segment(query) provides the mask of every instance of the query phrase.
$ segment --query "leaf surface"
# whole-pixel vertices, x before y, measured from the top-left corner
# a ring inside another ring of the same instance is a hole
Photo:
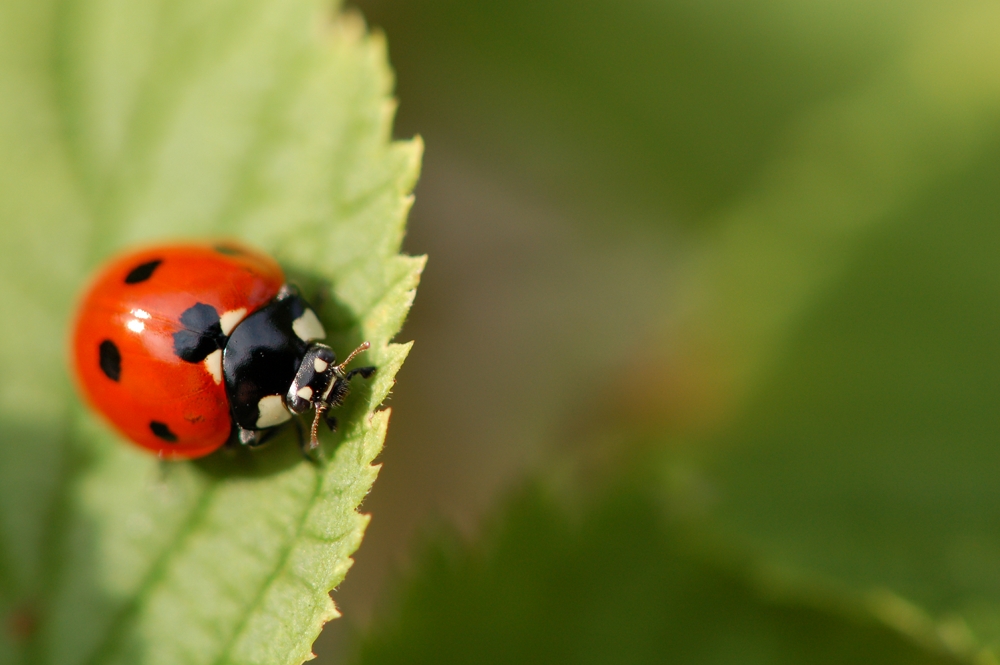
[[[424,260],[398,255],[421,155],[420,141],[391,142],[392,82],[381,38],[368,35],[361,20],[308,0],[233,2],[82,1],[6,3],[0,11],[0,216],[0,342],[0,613],[8,629],[0,632],[0,663],[299,663],[306,659],[323,623],[337,614],[327,592],[344,577],[368,520],[356,509],[372,485],[389,413],[378,411],[410,346],[391,343],[412,301]],[[325,464],[303,463],[289,435],[255,455],[217,455],[198,462],[164,464],[121,442],[75,396],[63,351],[73,303],[87,276],[109,253],[128,245],[171,238],[236,237],[271,252],[316,303],[333,347],[342,354],[364,339],[373,345],[362,359],[380,368],[370,383],[358,381],[352,396],[338,414],[341,430],[324,438]]]

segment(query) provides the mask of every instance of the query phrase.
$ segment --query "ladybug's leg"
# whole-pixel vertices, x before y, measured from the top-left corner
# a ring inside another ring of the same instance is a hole
[[[277,300],[283,300],[289,297],[299,295],[299,290],[294,284],[284,283],[274,298]]]
[[[236,425],[235,430],[235,441],[240,445],[253,448],[257,446],[261,437],[261,430],[256,430],[246,429],[240,426]]]
[[[236,438],[239,444],[249,448],[256,448],[264,445],[278,433],[279,427],[273,427],[261,430],[254,430],[238,427]]]
[[[315,404],[315,413],[310,432],[310,438],[308,442],[303,444],[303,452],[308,456],[314,451],[319,448],[318,431],[319,421],[327,412],[330,407],[328,403],[320,402]]]
[[[274,436],[278,434],[281,429],[280,425],[263,430],[257,430],[257,436],[253,442],[247,445],[252,448],[261,447],[271,440]]]
[[[324,414],[324,420],[331,432],[336,431],[338,424],[337,418],[333,415],[328,412]]]
[[[300,449],[304,457],[314,462],[320,462],[320,444],[318,438],[318,425],[320,420],[324,415],[329,407],[325,404],[321,403],[316,405],[314,418],[310,430],[310,436],[308,440],[305,437],[300,424],[296,419],[296,427],[299,433],[299,443]]]
[[[352,370],[345,375],[345,381],[349,381],[354,375],[360,375],[366,379],[370,378],[375,372],[377,368],[373,366],[357,368]]]

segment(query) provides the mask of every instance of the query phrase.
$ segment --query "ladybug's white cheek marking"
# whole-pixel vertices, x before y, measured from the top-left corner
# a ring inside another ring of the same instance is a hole
[[[314,359],[314,368],[317,373],[321,373],[325,372],[328,366],[328,363],[322,359],[318,357]]]
[[[296,393],[297,396],[307,401],[311,399],[313,392],[311,387],[307,386],[302,386]]]
[[[275,426],[290,420],[292,416],[286,408],[281,395],[269,395],[262,398],[258,403],[258,410],[259,416],[256,422],[256,428],[261,429]]]
[[[222,363],[222,350],[218,349],[207,356],[203,362],[207,370],[216,384],[221,384],[223,376]]]
[[[337,382],[336,380],[331,380],[325,390],[322,396],[323,401],[327,401],[331,393],[334,387]]]
[[[240,323],[245,317],[247,312],[246,308],[238,308],[238,309],[227,311],[220,316],[220,325],[223,335],[228,337],[239,322]]]
[[[325,338],[325,331],[319,319],[311,309],[306,309],[304,313],[292,323],[293,330],[298,337],[306,342]]]

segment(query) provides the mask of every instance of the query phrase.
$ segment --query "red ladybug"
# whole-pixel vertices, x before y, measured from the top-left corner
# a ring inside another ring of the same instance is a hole
[[[371,376],[375,367],[343,370],[356,354],[368,348],[367,341],[338,366],[333,350],[317,341],[325,337],[323,326],[307,302],[286,282],[281,268],[272,258],[235,243],[218,245],[184,244],[158,246],[127,253],[112,260],[101,270],[81,301],[71,341],[76,378],[84,395],[125,437],[167,459],[189,459],[203,456],[228,443],[252,447],[262,444],[276,428],[311,408],[316,411],[309,443],[299,436],[306,454],[317,447],[316,428],[322,415],[332,430],[336,421],[326,410],[342,402],[353,375]]]

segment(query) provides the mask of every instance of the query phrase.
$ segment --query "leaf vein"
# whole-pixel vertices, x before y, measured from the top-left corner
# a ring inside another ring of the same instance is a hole
[[[318,469],[314,475],[315,485],[301,515],[293,537],[288,540],[288,544],[284,548],[274,570],[263,582],[253,600],[247,605],[244,613],[215,661],[213,665],[219,665],[230,660],[232,650],[237,641],[242,635],[250,619],[259,607],[272,584],[283,574],[287,573],[285,567],[306,526],[311,510],[322,491],[324,485]]]

